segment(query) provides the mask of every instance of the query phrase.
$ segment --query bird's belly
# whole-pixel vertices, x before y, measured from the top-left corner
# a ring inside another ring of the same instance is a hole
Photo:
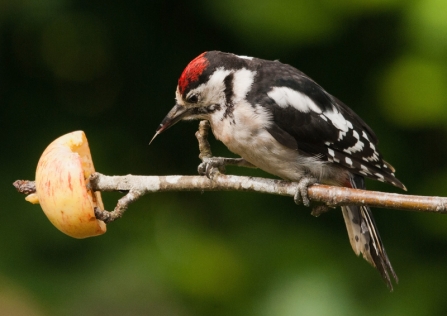
[[[326,173],[327,164],[316,158],[302,155],[297,151],[284,146],[279,143],[265,130],[253,135],[246,133],[232,133],[220,139],[228,148],[231,151],[239,155],[246,160],[257,167],[269,173],[291,181],[299,181],[305,175],[310,173],[320,181]]]

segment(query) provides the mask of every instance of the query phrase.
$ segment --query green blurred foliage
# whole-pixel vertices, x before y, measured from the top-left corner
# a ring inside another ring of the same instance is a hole
[[[387,69],[388,73],[384,72],[384,77],[381,83],[381,105],[388,118],[397,124],[415,126],[438,125],[444,125],[447,115],[447,94],[443,92],[447,86],[447,73],[446,69],[442,69],[438,63],[432,60],[411,56],[403,56],[398,60],[394,61],[392,66]]]
[[[0,113],[2,137],[1,173],[2,211],[0,249],[0,315],[359,315],[445,315],[447,223],[441,215],[375,210],[375,218],[400,281],[391,295],[375,270],[352,253],[340,211],[333,211],[316,219],[304,208],[283,197],[224,192],[153,194],[133,204],[124,218],[110,225],[105,236],[83,240],[71,239],[53,228],[39,209],[14,192],[11,183],[17,179],[32,179],[38,158],[50,141],[69,131],[83,129],[88,136],[97,170],[107,174],[196,174],[198,149],[194,135],[197,123],[181,123],[147,145],[161,119],[172,106],[177,77],[188,62],[203,51],[215,49],[287,62],[301,69],[358,112],[378,134],[383,155],[397,168],[397,175],[413,194],[446,195],[447,189],[447,41],[447,3],[442,0],[404,0],[236,1],[185,1],[0,0]],[[215,155],[232,156],[221,143],[211,141]],[[228,168],[230,173],[269,176],[261,171]],[[112,209],[120,193],[103,194],[108,209]],[[369,188],[395,192],[394,188],[370,181]]]

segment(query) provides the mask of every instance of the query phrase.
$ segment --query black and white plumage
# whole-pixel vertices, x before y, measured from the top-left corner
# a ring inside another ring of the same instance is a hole
[[[287,64],[215,51],[210,51],[202,54],[189,63],[179,78],[176,94],[177,103],[161,123],[156,135],[183,119],[204,119],[209,121],[215,137],[226,145],[229,149],[260,169],[287,180],[298,182],[305,178],[313,179],[319,183],[364,189],[364,176],[405,189],[404,185],[395,177],[393,167],[384,160],[376,147],[378,140],[369,126],[348,107],[321,87],[304,73]],[[342,210],[353,250],[357,255],[362,254],[365,259],[378,269],[388,286],[392,289],[390,274],[397,279],[381,240],[370,209],[364,206],[344,206]]]

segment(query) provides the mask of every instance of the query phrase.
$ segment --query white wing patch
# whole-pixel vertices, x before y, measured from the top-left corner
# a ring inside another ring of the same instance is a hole
[[[348,130],[353,128],[352,124],[344,118],[342,114],[341,114],[333,105],[332,110],[323,112],[323,115],[326,116],[335,127],[345,134]],[[343,135],[339,135],[340,140],[342,136]]]
[[[252,60],[253,58],[254,57],[242,55],[236,55],[238,58]]]
[[[362,135],[365,139],[369,140],[368,136],[365,131],[362,131]]]
[[[273,87],[271,91],[266,94],[275,101],[277,105],[283,108],[290,106],[301,112],[306,113],[312,111],[316,113],[322,113],[322,111],[309,97],[302,93],[287,87]]]
[[[359,140],[358,140],[354,146],[348,148],[343,150],[345,152],[349,154],[362,151],[364,146],[364,143]]]

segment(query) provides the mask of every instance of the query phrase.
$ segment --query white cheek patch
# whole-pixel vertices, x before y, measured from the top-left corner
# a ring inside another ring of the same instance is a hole
[[[256,72],[251,71],[245,68],[242,68],[242,69],[235,71],[233,77],[233,91],[234,95],[233,102],[236,103],[245,98],[251,87],[253,83]]]
[[[225,89],[225,78],[234,71],[220,67],[215,70],[207,82],[190,91],[188,95],[192,94],[196,94],[203,97],[199,102],[203,104],[221,104],[225,103],[225,97],[224,93]],[[232,85],[234,95],[233,98],[233,102],[237,103],[244,99],[252,86],[256,73],[245,68],[233,72],[233,87]]]
[[[231,72],[230,70],[226,70],[222,67],[220,67],[212,74],[207,82],[200,85],[196,88],[190,91],[187,95],[195,94],[203,98],[198,100],[202,104],[211,104],[215,103],[220,105],[225,98],[224,93],[225,87],[224,80]]]
[[[215,92],[222,90],[223,91],[225,87],[224,83],[224,79],[232,72],[230,70],[226,70],[222,67],[218,67],[215,71],[210,77],[208,81],[205,84],[205,89],[207,90],[206,94],[211,95]]]
[[[271,91],[266,94],[275,101],[277,105],[283,108],[290,106],[301,112],[306,113],[312,111],[319,114],[323,111],[307,96],[302,93],[287,87],[274,87]]]

